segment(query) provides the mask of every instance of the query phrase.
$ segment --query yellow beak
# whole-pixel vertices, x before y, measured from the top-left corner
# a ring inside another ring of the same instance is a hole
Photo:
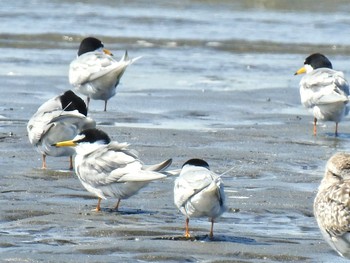
[[[74,141],[70,140],[66,141],[64,141],[58,142],[52,145],[53,146],[59,147],[63,147],[76,146],[77,145]]]
[[[306,73],[306,69],[304,66],[300,68],[294,75],[298,75],[301,74]]]
[[[112,52],[111,51],[107,49],[103,49],[103,52],[108,55],[113,56]]]

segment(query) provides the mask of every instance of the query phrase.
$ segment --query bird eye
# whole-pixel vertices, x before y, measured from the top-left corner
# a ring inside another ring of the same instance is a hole
[[[339,180],[340,178],[341,180],[341,176],[332,172],[330,172],[333,177]]]

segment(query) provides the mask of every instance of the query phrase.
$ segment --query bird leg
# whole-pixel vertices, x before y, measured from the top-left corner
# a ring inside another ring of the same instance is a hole
[[[316,126],[317,122],[317,118],[314,118],[313,132],[313,135],[316,136],[317,132],[317,127]]]
[[[114,208],[115,211],[118,211],[119,206],[121,199],[118,199],[117,203]]]
[[[90,97],[87,97],[86,107],[88,111],[90,101]]]
[[[211,227],[209,235],[209,238],[213,238],[213,230],[214,224],[214,220],[212,217],[211,222]]]
[[[336,122],[335,133],[335,137],[339,136],[338,135],[338,122]]]
[[[107,107],[107,100],[105,100],[104,110],[106,113]]]
[[[189,227],[189,218],[186,218],[185,230],[185,234],[183,235],[187,238],[190,238]]]
[[[101,211],[101,206],[100,208],[101,200],[102,200],[99,196],[98,198],[98,202],[96,208],[91,211],[93,211],[97,212]]]
[[[69,163],[69,170],[73,170],[73,158],[74,157],[70,156],[69,161],[70,165]]]
[[[44,153],[42,156],[42,169],[46,169],[47,168],[46,161],[46,156]]]

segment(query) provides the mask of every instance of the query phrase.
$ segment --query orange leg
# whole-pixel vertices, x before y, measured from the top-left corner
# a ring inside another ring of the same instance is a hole
[[[119,206],[121,199],[118,199],[117,203],[114,208],[115,211],[118,211]]]
[[[338,135],[338,122],[336,122],[335,133],[336,138]]]
[[[191,237],[190,236],[189,229],[189,218],[186,218],[185,233],[184,237],[185,236],[187,238]]]
[[[317,118],[314,118],[313,134],[315,137],[317,133],[317,127],[316,126],[317,122]]]
[[[69,166],[69,170],[73,170],[73,158],[71,155],[69,161],[70,162]]]
[[[46,155],[43,154],[42,157],[42,169],[46,169],[47,168],[46,161]]]
[[[98,202],[96,208],[91,211],[96,211],[97,212],[101,211],[101,206],[100,208],[101,200],[103,199],[99,198],[98,197]]]
[[[214,223],[214,219],[211,219],[211,229],[209,235],[210,238],[213,238],[213,231]]]

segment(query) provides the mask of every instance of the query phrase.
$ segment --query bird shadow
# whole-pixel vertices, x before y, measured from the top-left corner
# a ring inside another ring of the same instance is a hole
[[[67,178],[73,175],[73,171],[68,169],[66,170],[61,170],[63,169],[57,170],[51,169],[33,168],[32,171],[32,176],[43,178],[46,180],[53,180],[61,178]]]
[[[131,209],[125,208],[116,210],[112,208],[101,208],[101,211],[105,213],[113,213],[123,215],[132,215],[145,214],[152,215],[157,213],[154,211],[138,209]]]
[[[160,240],[181,241],[190,241],[195,242],[193,241],[202,242],[222,242],[237,243],[251,245],[261,245],[261,243],[256,241],[255,239],[243,237],[234,236],[222,235],[216,235],[213,237],[209,237],[209,235],[199,235],[195,236],[188,237],[182,236],[165,236],[153,238],[153,240]]]
[[[350,133],[338,133],[338,134],[336,137],[334,133],[330,132],[327,133],[325,133],[325,137],[329,138],[338,139],[350,139]]]

